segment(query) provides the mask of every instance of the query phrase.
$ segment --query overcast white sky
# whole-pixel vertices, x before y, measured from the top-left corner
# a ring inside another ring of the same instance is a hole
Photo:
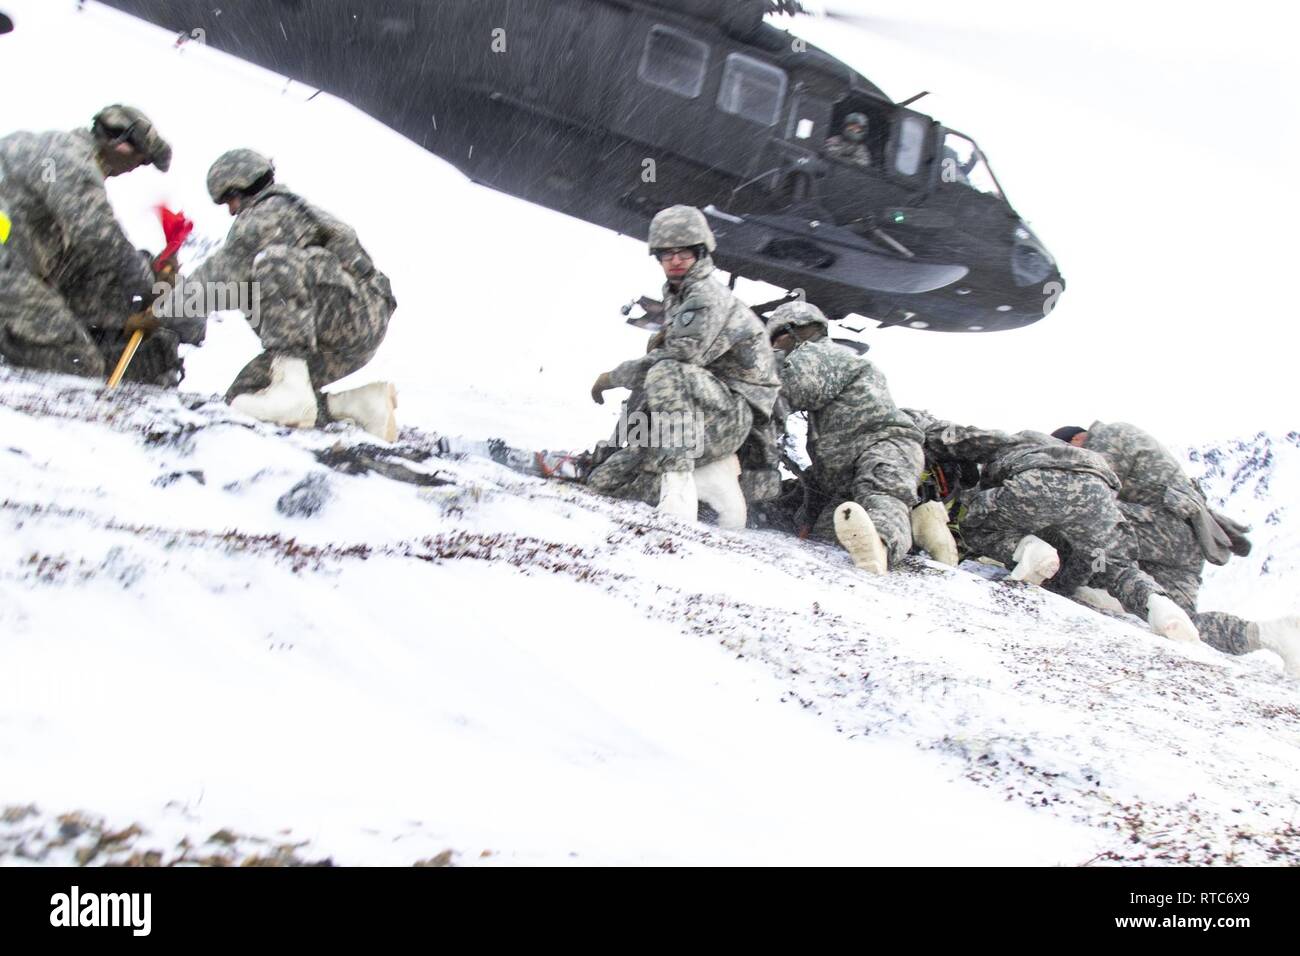
[[[898,100],[929,89],[917,107],[974,137],[984,149],[1010,199],[1058,258],[1069,287],[1051,317],[1028,329],[984,336],[956,336],[893,330],[875,334],[873,354],[904,402],[924,401],[949,418],[1006,424],[1012,402],[1025,426],[1044,428],[1101,418],[1134,420],[1173,442],[1268,427],[1300,428],[1294,364],[1300,339],[1295,284],[1300,202],[1295,171],[1300,70],[1294,52],[1296,14],[1290,5],[1247,0],[1235,3],[1101,1],[1067,5],[1009,0],[995,2],[828,0],[820,6],[866,13],[873,20],[871,30],[800,19],[795,31],[850,63]]]

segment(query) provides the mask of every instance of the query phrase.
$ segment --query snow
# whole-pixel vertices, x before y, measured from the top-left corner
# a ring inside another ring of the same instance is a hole
[[[1209,568],[1202,593],[1202,609],[1223,610],[1260,620],[1298,612],[1300,603],[1294,583],[1300,575],[1300,536],[1296,532],[1295,489],[1300,488],[1300,434],[1294,431],[1273,436],[1262,432],[1244,439],[1230,439],[1186,450],[1189,474],[1199,480],[1213,507],[1251,526],[1252,553],[1244,558],[1233,558],[1226,566]]]
[[[447,482],[426,486],[331,470],[318,457],[331,449],[384,455],[353,429],[282,433],[233,413],[215,397],[259,346],[238,316],[210,320],[208,344],[189,353],[182,394],[130,387],[106,395],[85,381],[0,369],[0,804],[0,823],[0,862],[107,860],[156,849],[165,859],[210,854],[235,862],[277,845],[344,864],[416,863],[448,851],[454,864],[773,863],[1014,864],[1296,862],[1300,758],[1296,686],[1268,651],[1237,658],[1163,642],[1133,618],[1110,618],[1013,583],[914,561],[887,579],[864,578],[840,550],[779,535],[681,525],[652,512],[511,472],[481,458],[434,455],[436,435],[504,438],[521,447],[580,447],[609,432],[613,413],[586,397],[596,372],[641,349],[645,334],[623,326],[617,306],[658,283],[641,245],[469,184],[455,171],[343,104],[193,44],[175,50],[171,37],[99,6],[6,1],[20,31],[0,40],[7,69],[31,76],[43,96],[0,103],[0,129],[72,127],[114,99],[145,107],[176,149],[169,176],[143,171],[110,183],[115,204],[139,245],[160,245],[151,206],[165,199],[198,220],[199,248],[222,237],[229,220],[202,192],[207,163],[224,149],[245,144],[275,155],[283,180],[351,223],[393,281],[400,307],[381,355],[355,378],[389,377],[401,385],[402,440],[386,454],[414,474]],[[1295,438],[1281,433],[1217,448],[1206,489],[1257,524],[1255,556],[1209,573],[1206,605],[1251,615],[1297,610],[1291,581],[1298,550],[1284,513],[1297,455]],[[276,504],[306,479],[327,490],[314,516],[288,516]],[[93,64],[109,50],[132,49],[92,84],[64,75],[67,62]]]
[[[4,536],[0,545],[0,756],[7,803],[89,812],[144,829],[151,848],[186,835],[282,833],[341,863],[414,862],[450,848],[458,862],[550,863],[1081,863],[1096,858],[1260,862],[1295,852],[1286,827],[1300,777],[1295,689],[1267,651],[1237,659],[1168,644],[1135,624],[1101,617],[1048,594],[918,562],[881,581],[862,577],[839,550],[770,534],[678,525],[647,508],[604,501],[578,488],[518,475],[483,459],[424,458],[434,439],[409,427],[395,452],[409,469],[451,482],[434,488],[325,470],[312,452],[365,443],[353,430],[282,433],[240,417],[215,400],[132,387],[107,396],[84,381],[0,372]],[[285,517],[275,502],[309,475],[323,475],[330,497],[313,518]]]

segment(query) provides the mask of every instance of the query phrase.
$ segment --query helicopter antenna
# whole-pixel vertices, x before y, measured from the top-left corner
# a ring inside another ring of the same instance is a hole
[[[904,100],[897,104],[900,107],[906,107],[926,96],[929,95],[929,91],[923,91],[905,100]]]

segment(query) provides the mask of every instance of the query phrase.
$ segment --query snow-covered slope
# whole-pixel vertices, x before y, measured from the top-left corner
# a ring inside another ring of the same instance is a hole
[[[861,576],[841,551],[772,533],[732,533],[662,520],[650,508],[606,502],[576,487],[524,477],[483,460],[438,458],[432,436],[409,427],[395,449],[376,449],[351,430],[279,434],[206,399],[133,388],[106,396],[85,382],[4,370],[0,372],[0,763],[5,804],[39,808],[33,817],[13,810],[8,847],[44,848],[67,811],[105,817],[107,831],[145,831],[99,853],[247,854],[274,840],[341,862],[416,862],[451,849],[453,862],[880,862],[1293,861],[1297,846],[1289,823],[1300,788],[1300,720],[1294,687],[1267,652],[1237,659],[1171,645],[1136,624],[1104,618],[1046,593],[917,562],[883,580]],[[75,840],[45,852],[58,860],[86,845]],[[345,473],[368,458],[388,473]],[[202,846],[222,831],[246,842]]]
[[[1300,763],[1297,689],[1267,652],[1236,660],[1159,641],[1138,623],[1104,618],[1047,594],[915,562],[884,581],[863,578],[840,551],[771,534],[688,527],[481,461],[434,456],[435,433],[504,438],[521,446],[577,447],[610,432],[612,413],[586,398],[593,375],[641,349],[645,336],[620,324],[616,306],[658,283],[640,245],[485,190],[345,105],[162,33],[95,6],[9,0],[23,31],[3,39],[4,65],[43,95],[0,100],[0,129],[76,127],[110,100],[145,106],[177,149],[169,177],[145,170],[110,183],[115,203],[139,245],[159,245],[151,205],[164,199],[199,220],[190,263],[230,222],[202,191],[206,165],[224,149],[245,144],[275,155],[285,180],[356,226],[401,300],[387,344],[362,378],[381,374],[401,384],[404,434],[396,449],[374,448],[352,431],[281,434],[236,416],[213,398],[259,345],[239,318],[212,319],[206,346],[188,354],[183,395],[131,388],[105,396],[85,382],[0,370],[0,862],[146,859],[516,862],[1295,862]],[[1285,503],[1285,478],[1274,478],[1266,508]],[[1275,544],[1256,535],[1261,562]]]
[[[1247,558],[1233,558],[1226,566],[1208,568],[1200,606],[1207,610],[1226,610],[1255,620],[1300,612],[1296,581],[1300,581],[1300,508],[1295,507],[1300,494],[1300,433],[1293,431],[1277,435],[1260,433],[1250,438],[1226,441],[1188,450],[1188,473],[1199,480],[1212,504],[1224,513],[1251,525],[1252,552]]]

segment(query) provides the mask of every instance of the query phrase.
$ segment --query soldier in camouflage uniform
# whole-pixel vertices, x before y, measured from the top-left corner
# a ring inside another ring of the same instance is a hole
[[[1244,557],[1250,550],[1245,527],[1211,510],[1200,488],[1187,476],[1178,460],[1154,437],[1131,424],[1094,422],[1087,430],[1074,426],[1058,429],[1053,436],[1104,456],[1121,482],[1118,495],[1130,552],[1135,554],[1143,571],[1151,576],[1193,620],[1204,642],[1227,654],[1243,654],[1266,647],[1281,654],[1290,673],[1300,675],[1300,617],[1255,623],[1221,612],[1197,612],[1197,599],[1205,563],[1225,564],[1234,553]]]
[[[826,141],[824,149],[826,155],[866,168],[872,164],[869,150],[865,143],[867,133],[868,119],[865,114],[858,112],[847,114],[845,119],[842,134],[830,136]]]
[[[1109,591],[1125,609],[1147,620],[1156,631],[1176,640],[1198,640],[1195,626],[1152,577],[1141,570],[1124,531],[1124,519],[1118,507],[1119,480],[1103,457],[1031,430],[1014,434],[953,425],[916,409],[907,412],[924,431],[927,453],[936,460],[976,463],[982,466],[980,489],[966,501],[960,523],[961,536],[972,553],[987,556],[1013,569],[1011,577],[1039,585],[1050,579],[1052,589],[1073,598],[1077,590],[1092,583]]]
[[[48,371],[102,378],[112,368],[136,325],[128,326],[128,319],[148,306],[156,280],[148,255],[133,247],[116,220],[105,187],[106,178],[121,175],[149,163],[166,172],[172,151],[143,112],[116,104],[97,113],[89,130],[13,133],[0,139],[0,206],[9,221],[9,238],[0,248],[0,357],[11,364]],[[161,327],[141,346],[125,380],[173,386],[180,380],[179,331]],[[201,341],[202,329],[185,329],[186,341]]]
[[[771,348],[759,318],[713,277],[716,241],[704,215],[694,207],[676,206],[661,211],[650,225],[649,246],[665,271],[664,308],[666,327],[652,338],[648,352],[600,375],[592,389],[593,400],[603,405],[603,392],[619,387],[633,390],[633,400],[625,408],[625,414],[643,413],[662,426],[649,431],[672,440],[658,443],[632,442],[616,450],[595,467],[587,479],[591,488],[612,496],[656,502],[661,511],[694,521],[699,500],[713,506],[723,527],[744,527],[747,511],[737,454],[754,432],[772,450],[771,415],[780,385]]]
[[[779,306],[769,319],[768,332],[778,356],[782,403],[792,412],[808,412],[808,451],[812,466],[806,477],[819,504],[819,516],[809,515],[814,535],[825,539],[836,533],[859,567],[874,573],[884,573],[912,549],[910,510],[917,502],[917,489],[924,462],[922,434],[911,419],[894,405],[885,378],[872,363],[828,339],[829,323],[819,308],[798,300]]]
[[[376,268],[351,228],[276,182],[272,161],[250,149],[235,149],[216,159],[206,181],[213,202],[227,205],[235,221],[224,244],[176,289],[179,296],[186,284],[206,289],[231,283],[256,284],[258,314],[250,317],[265,349],[240,372],[226,394],[233,408],[264,420],[296,427],[314,427],[318,420],[350,420],[388,442],[397,439],[395,388],[385,381],[326,396],[318,389],[360,369],[372,359],[384,338],[396,304],[388,278]]]

